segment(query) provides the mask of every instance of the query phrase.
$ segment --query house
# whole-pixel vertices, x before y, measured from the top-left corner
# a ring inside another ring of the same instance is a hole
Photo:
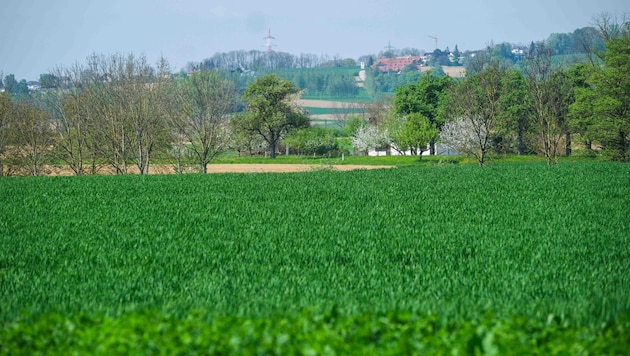
[[[371,68],[376,68],[383,72],[387,72],[391,71],[398,72],[402,71],[405,67],[410,66],[415,66],[419,71],[421,66],[424,62],[421,56],[403,56],[405,57],[383,58],[378,58]]]
[[[36,81],[28,81],[27,84],[28,90],[32,92],[40,89],[40,83]]]

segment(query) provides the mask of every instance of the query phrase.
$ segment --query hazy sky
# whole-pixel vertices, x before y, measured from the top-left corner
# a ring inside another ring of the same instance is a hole
[[[161,54],[169,61],[175,72],[191,61],[200,61],[216,53],[234,50],[265,50],[265,37],[270,26],[274,38],[274,50],[296,54],[304,53],[355,58],[365,54],[376,54],[390,43],[395,48],[416,48],[431,51],[435,48],[434,40],[427,36],[438,36],[440,49],[459,47],[461,51],[481,49],[491,42],[498,43],[504,42],[528,44],[532,41],[543,40],[553,33],[566,33],[592,24],[594,16],[603,12],[614,14],[630,14],[630,0],[530,0],[526,1],[496,0],[449,0],[427,1],[397,0],[326,0],[304,1],[272,0],[263,1],[245,0],[220,1],[208,0],[2,0],[0,9],[0,73],[15,74],[16,79],[38,80],[40,75],[59,65],[68,66],[77,62],[84,63],[91,53],[105,54],[124,53],[144,54],[154,64]]]

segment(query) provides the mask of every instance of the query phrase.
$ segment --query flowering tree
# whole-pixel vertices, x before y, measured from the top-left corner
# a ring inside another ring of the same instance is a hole
[[[459,152],[474,156],[480,160],[482,153],[480,147],[479,140],[487,136],[487,132],[483,125],[475,125],[475,120],[473,119],[460,118],[453,121],[448,122],[444,124],[440,133],[440,139],[446,146]]]
[[[386,131],[381,133],[376,126],[370,125],[366,125],[358,128],[352,138],[352,144],[355,148],[359,150],[367,153],[368,150],[372,148],[378,148],[389,145],[389,139]]]

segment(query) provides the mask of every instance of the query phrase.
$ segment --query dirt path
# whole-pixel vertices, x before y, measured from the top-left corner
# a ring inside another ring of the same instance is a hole
[[[329,165],[287,164],[208,164],[208,173],[263,173],[274,172],[278,173],[297,172],[304,172],[328,169],[329,170],[345,171],[361,169],[376,169],[395,168],[395,166],[377,165]],[[74,174],[68,166],[46,166],[43,171],[43,175],[52,176],[70,176]],[[164,165],[154,164],[150,166],[149,174],[175,174],[175,168],[171,165]],[[110,175],[115,173],[111,167],[102,167],[98,172],[99,175]],[[139,172],[136,166],[131,166],[127,169],[129,174],[138,174]],[[188,171],[185,173],[192,173],[195,171]]]
[[[348,108],[356,106],[361,105],[360,103],[332,101],[322,100],[302,99],[298,99],[297,102],[298,105],[303,107],[324,108],[340,108],[338,109]]]

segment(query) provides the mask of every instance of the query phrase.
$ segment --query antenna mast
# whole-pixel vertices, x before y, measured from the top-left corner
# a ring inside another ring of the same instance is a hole
[[[271,28],[269,27],[267,36],[262,39],[265,39],[266,41],[266,48],[267,48],[266,52],[268,53],[272,53],[273,51],[272,46],[273,48],[272,41],[272,40],[276,38],[271,35]]]

